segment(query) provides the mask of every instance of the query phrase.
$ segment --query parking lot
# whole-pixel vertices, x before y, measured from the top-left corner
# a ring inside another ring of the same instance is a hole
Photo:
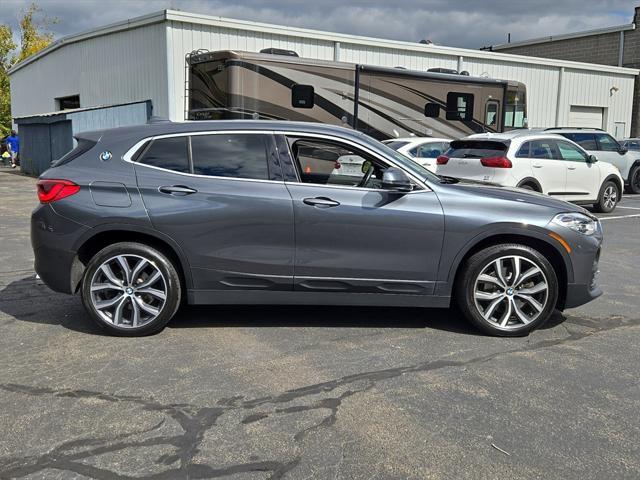
[[[337,478],[414,479],[435,478],[542,478],[546,479],[635,478],[640,477],[640,386],[638,370],[640,363],[640,196],[626,196],[613,214],[601,215],[606,235],[599,276],[605,295],[583,307],[556,314],[544,328],[524,338],[493,338],[480,335],[453,312],[422,309],[318,307],[185,307],[161,334],[144,338],[116,338],[103,335],[84,314],[79,298],[54,293],[34,279],[29,234],[29,214],[37,202],[34,179],[5,171],[0,172],[0,460],[0,478],[142,478],[165,479],[196,478],[272,479]]]

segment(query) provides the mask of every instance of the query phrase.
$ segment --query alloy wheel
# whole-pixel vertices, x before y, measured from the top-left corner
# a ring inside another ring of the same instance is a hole
[[[546,276],[539,265],[527,258],[515,255],[501,257],[492,261],[484,267],[476,279],[473,292],[475,304],[481,316],[493,326],[505,330],[515,330],[534,321],[544,310],[547,304],[549,296],[549,288]]]
[[[606,209],[609,210],[614,208],[617,202],[618,193],[616,188],[612,185],[608,185],[605,189],[603,193],[603,204]]]
[[[167,298],[167,282],[159,268],[150,260],[138,255],[130,255],[126,254],[112,257],[101,264],[93,275],[90,286],[91,303],[100,317],[105,321],[117,327],[124,328],[139,328],[151,322],[160,314]]]

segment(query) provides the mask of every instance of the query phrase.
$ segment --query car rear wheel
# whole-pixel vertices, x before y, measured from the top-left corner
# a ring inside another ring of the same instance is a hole
[[[628,189],[629,193],[640,194],[640,165],[635,165],[631,170],[629,176],[629,182]]]
[[[180,280],[177,271],[169,259],[159,251],[144,244],[124,242],[108,246],[97,253],[89,262],[85,271],[82,284],[82,299],[84,307],[95,322],[102,328],[115,335],[124,336],[141,336],[158,332],[169,322],[179,307],[181,296]]]
[[[555,307],[558,295],[558,283],[556,274],[548,260],[536,250],[525,245],[513,244],[502,244],[479,251],[470,258],[463,267],[456,289],[456,296],[459,307],[468,320],[484,333],[499,336],[522,336],[543,325],[551,315]]]
[[[607,181],[602,186],[598,198],[598,202],[594,204],[594,208],[597,212],[604,213],[608,213],[614,210],[620,199],[620,192],[618,187],[614,181]]]

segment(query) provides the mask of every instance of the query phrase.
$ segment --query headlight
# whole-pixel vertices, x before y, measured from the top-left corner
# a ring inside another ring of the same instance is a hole
[[[560,225],[575,231],[587,235],[591,235],[597,230],[597,221],[590,217],[581,213],[563,213],[555,216],[551,223],[558,225]]]

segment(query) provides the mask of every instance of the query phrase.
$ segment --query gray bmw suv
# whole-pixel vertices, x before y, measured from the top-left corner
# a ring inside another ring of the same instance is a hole
[[[546,321],[554,310],[581,305],[602,294],[594,282],[602,239],[601,224],[583,208],[532,192],[456,182],[433,174],[392,149],[356,131],[318,124],[256,121],[221,121],[213,122],[160,123],[79,134],[77,147],[49,168],[38,181],[39,206],[32,214],[32,238],[36,271],[52,290],[69,294],[79,293],[90,317],[110,333],[120,335],[146,335],[163,329],[183,302],[191,304],[297,304],[377,306],[449,307],[453,301],[473,324],[486,333],[505,336],[526,334]]]

